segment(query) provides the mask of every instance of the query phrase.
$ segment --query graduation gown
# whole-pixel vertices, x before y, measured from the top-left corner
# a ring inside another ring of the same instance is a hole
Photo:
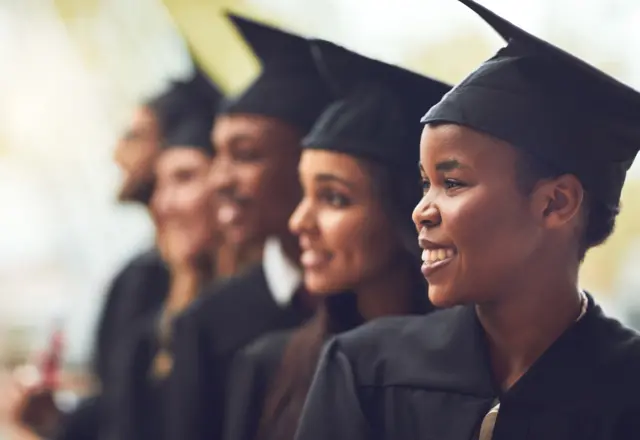
[[[589,307],[584,317],[565,332],[509,391],[500,393],[492,380],[487,345],[473,306],[462,306],[435,312],[424,318],[391,318],[370,324],[336,338],[326,346],[299,425],[297,440],[431,439],[444,440],[469,440],[477,438],[480,424],[496,398],[500,398],[501,405],[492,440],[616,440],[640,438],[640,336],[604,314],[589,296]]]
[[[225,412],[224,440],[254,440],[257,432],[270,384],[280,367],[285,350],[294,331],[294,330],[272,333],[262,337],[238,353],[234,360],[230,369],[230,377],[227,390],[227,400]]]
[[[228,383],[225,427],[224,432],[224,440],[255,440],[259,423],[261,419],[269,389],[281,365],[284,351],[296,329],[286,331],[271,333],[260,338],[237,354],[230,370],[230,378]],[[357,297],[353,293],[345,293],[338,295],[333,295],[327,298],[327,307],[334,310],[333,314],[343,313],[340,322],[341,328],[333,330],[339,333],[350,330],[361,325],[366,321],[357,313]],[[420,283],[413,297],[414,301],[411,314],[423,315],[432,310],[422,282]]]
[[[139,320],[131,331],[128,339],[122,343],[118,356],[121,360],[117,371],[119,379],[111,384],[110,388],[104,391],[105,409],[105,427],[102,440],[160,440],[164,434],[164,421],[166,404],[166,379],[158,379],[151,376],[151,369],[153,360],[159,349],[157,334],[157,325],[159,317],[159,312],[154,312]]]
[[[170,278],[169,272],[157,249],[153,248],[134,257],[116,276],[112,282],[106,296],[106,301],[101,315],[99,319],[94,357],[94,366],[96,374],[102,382],[109,381],[110,364],[116,360],[114,354],[123,339],[128,337],[138,318],[144,317],[150,312],[159,310],[168,293]]]
[[[101,383],[103,390],[108,390],[118,381],[123,362],[121,346],[126,343],[138,321],[151,312],[159,309],[167,294],[169,283],[169,272],[156,249],[152,248],[133,257],[114,278],[108,289],[104,306],[98,321],[93,364],[94,372]],[[98,394],[81,403],[79,407],[63,419],[62,426],[55,438],[59,440],[95,440],[102,437],[99,432],[104,426],[105,399],[103,394]]]
[[[237,351],[263,334],[273,331],[296,327],[301,324],[310,316],[310,312],[298,307],[295,300],[287,307],[281,307],[275,302],[267,284],[263,266],[259,265],[242,275],[215,283],[209,291],[204,293],[175,323],[174,336],[174,366],[169,382],[169,403],[171,407],[167,416],[169,440],[213,440],[221,437],[224,417],[225,393],[230,363]]]

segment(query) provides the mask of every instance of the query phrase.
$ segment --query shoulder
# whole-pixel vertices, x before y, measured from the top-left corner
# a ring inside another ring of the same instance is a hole
[[[174,321],[177,334],[191,334],[195,332],[199,334],[221,352],[234,351],[268,330],[278,308],[272,298],[264,277],[262,267],[257,267],[243,275],[219,281],[204,289],[197,300]]]
[[[212,315],[218,315],[232,311],[240,311],[251,305],[261,298],[263,293],[269,293],[267,289],[262,266],[257,266],[239,276],[232,277],[215,281],[203,289],[198,297],[181,316],[185,319],[201,319],[210,320]]]
[[[290,340],[294,330],[287,330],[285,331],[275,332],[264,335],[260,337],[239,351],[236,357],[236,363],[249,364],[267,372],[274,372],[279,366],[286,347]]]
[[[595,318],[598,326],[594,326],[594,332],[592,340],[597,358],[597,367],[594,372],[597,376],[604,377],[609,383],[609,388],[615,392],[619,398],[626,396],[633,401],[637,400],[637,389],[640,389],[640,376],[638,372],[640,368],[640,334],[624,325],[617,320],[597,311]]]
[[[166,265],[163,260],[158,251],[154,246],[141,252],[129,259],[122,269],[122,271],[133,269],[162,269],[167,270]]]
[[[158,283],[163,285],[167,282],[169,275],[168,269],[159,254],[155,248],[151,248],[134,256],[123,265],[115,275],[111,284],[111,290],[120,288],[126,285],[140,281],[147,280],[148,283]]]
[[[395,385],[420,386],[422,375],[425,370],[432,368],[431,361],[446,354],[456,333],[456,327],[466,309],[461,306],[444,310],[438,310],[423,316],[410,316],[383,318],[369,323],[335,338],[329,351],[333,350],[346,357],[361,386],[388,386]]]

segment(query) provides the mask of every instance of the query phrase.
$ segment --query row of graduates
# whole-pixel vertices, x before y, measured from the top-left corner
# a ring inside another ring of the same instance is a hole
[[[640,147],[640,94],[565,52],[529,34],[471,0],[459,0],[492,26],[508,44],[454,88],[428,77],[377,61],[323,40],[309,40],[236,16],[229,16],[262,63],[262,73],[240,96],[223,99],[216,114],[201,118],[212,139],[191,144],[215,156],[209,174],[216,201],[216,227],[238,262],[229,277],[221,270],[190,306],[163,307],[127,328],[129,341],[103,353],[102,436],[108,439],[278,440],[401,439],[628,439],[640,436],[640,404],[637,399],[640,340],[636,334],[605,315],[591,296],[577,287],[579,267],[588,249],[605,241],[613,231],[625,177]]]

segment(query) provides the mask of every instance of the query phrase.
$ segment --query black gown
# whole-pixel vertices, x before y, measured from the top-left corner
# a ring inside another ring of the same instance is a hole
[[[224,440],[255,440],[259,424],[263,411],[269,388],[281,365],[285,349],[296,329],[276,332],[265,335],[237,353],[233,362],[228,383],[227,402],[225,415]],[[357,312],[357,297],[351,293],[329,296],[326,306],[334,310],[333,315],[342,314],[340,321],[341,328],[333,330],[338,334],[355,328],[366,322]],[[413,297],[412,314],[423,315],[433,310],[425,291],[425,286],[420,282]]]
[[[500,394],[493,382],[485,338],[473,306],[461,306],[436,312],[427,317],[407,318],[390,318],[367,325],[336,338],[326,346],[298,428],[297,440],[362,440],[366,439],[441,440],[470,440],[478,437],[479,425],[497,397],[501,405],[492,440],[621,440],[640,438],[640,336],[605,315],[589,296],[588,310],[582,319],[565,332],[509,391]]]
[[[235,358],[231,368],[227,391],[227,400],[225,412],[224,440],[254,440],[255,438],[270,384],[280,367],[283,355],[291,337],[295,330],[271,333],[262,337],[238,353]]]
[[[265,333],[296,327],[305,321],[312,314],[294,300],[288,307],[280,307],[274,300],[268,286],[262,264],[242,275],[218,282],[209,289],[174,323],[174,366],[169,381],[169,413],[167,417],[167,432],[169,440],[214,440],[222,437],[222,425],[224,420],[225,392],[230,365],[235,352]]]
[[[126,342],[139,320],[152,311],[159,309],[167,294],[169,283],[169,272],[156,249],[152,248],[133,257],[115,276],[108,289],[105,302],[97,327],[97,334],[94,351],[93,371],[105,391],[111,389],[113,382],[118,382],[122,359],[120,350],[122,344]],[[101,393],[87,399],[73,412],[65,416],[61,427],[55,438],[59,440],[95,440],[103,437],[99,432],[104,426],[105,396]]]
[[[106,404],[104,415],[105,424],[102,439],[107,440],[160,440],[164,435],[164,421],[166,404],[166,379],[153,378],[151,373],[152,363],[159,349],[157,331],[159,316],[159,312],[154,312],[143,318],[139,319],[136,326],[130,331],[129,337],[122,345],[118,355],[120,359],[118,372],[119,380],[111,384],[110,388],[104,391]]]

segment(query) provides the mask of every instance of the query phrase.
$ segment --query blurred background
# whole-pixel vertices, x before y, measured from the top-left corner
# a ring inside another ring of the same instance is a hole
[[[63,325],[66,343],[65,363],[81,372],[89,357],[95,322],[108,281],[129,257],[153,241],[152,227],[143,209],[118,205],[115,194],[119,176],[112,159],[113,149],[137,102],[165,88],[169,80],[188,76],[191,67],[186,45],[190,45],[202,66],[230,94],[238,90],[258,72],[258,66],[222,14],[227,8],[302,34],[326,38],[371,56],[452,82],[458,81],[502,45],[500,39],[474,15],[452,0],[0,0],[0,279],[0,353],[3,362],[22,362],[44,347],[54,325]],[[576,54],[635,88],[640,88],[640,1],[630,0],[483,0],[483,4],[524,28]],[[603,246],[589,253],[581,275],[583,287],[592,292],[609,313],[640,329],[640,191],[640,166],[633,168],[623,198],[623,210],[614,236]]]

